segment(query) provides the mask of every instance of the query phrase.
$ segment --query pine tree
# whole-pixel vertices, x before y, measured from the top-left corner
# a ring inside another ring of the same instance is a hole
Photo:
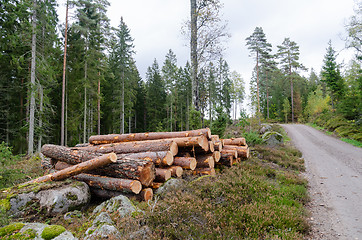
[[[299,47],[295,42],[290,40],[289,38],[285,38],[282,44],[283,45],[278,45],[278,50],[277,57],[279,58],[281,67],[288,76],[290,80],[291,96],[291,103],[292,121],[294,124],[294,98],[293,93],[294,95],[293,82],[293,74],[295,75],[298,69],[299,70],[300,69],[305,70],[305,67],[301,64],[299,62]]]
[[[342,77],[340,72],[339,67],[336,62],[336,54],[334,49],[333,49],[331,41],[329,41],[326,55],[324,57],[324,64],[322,68],[322,82],[325,82],[331,94],[332,108],[334,108],[334,104],[343,97],[344,93],[344,81]]]
[[[258,103],[257,108],[258,113],[260,113],[260,100],[259,91],[260,87],[259,78],[260,71],[259,68],[261,59],[267,58],[266,57],[266,56],[271,50],[271,46],[272,45],[267,42],[266,37],[261,27],[256,27],[252,35],[246,38],[247,43],[246,44],[251,53],[251,55],[255,58],[256,64],[256,79],[257,105]]]

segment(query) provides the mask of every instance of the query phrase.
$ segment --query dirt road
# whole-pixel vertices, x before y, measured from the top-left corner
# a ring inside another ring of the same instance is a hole
[[[356,239],[362,240],[362,149],[358,148],[327,135],[311,127],[299,124],[282,125],[292,140],[292,142],[303,154],[306,166],[306,176],[309,182],[310,188],[311,201],[310,208],[312,215],[310,219],[313,225],[312,236],[313,239]]]

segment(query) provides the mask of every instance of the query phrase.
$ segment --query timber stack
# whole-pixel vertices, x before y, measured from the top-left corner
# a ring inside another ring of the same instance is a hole
[[[93,194],[105,198],[113,197],[121,194],[147,201],[153,198],[153,190],[158,188],[171,177],[179,178],[191,175],[215,175],[215,167],[222,166],[232,166],[233,164],[249,157],[249,150],[244,138],[220,139],[218,135],[212,135],[209,128],[177,132],[156,132],[125,134],[96,135],[89,138],[89,143],[76,145],[75,147],[69,147],[47,144],[42,147],[42,154],[51,159],[51,165],[57,171],[29,182],[38,182],[62,180],[69,177],[87,183]]]

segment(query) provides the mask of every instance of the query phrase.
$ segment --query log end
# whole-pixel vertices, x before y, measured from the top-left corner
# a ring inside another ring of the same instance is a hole
[[[211,155],[208,159],[210,160],[208,160],[209,164],[209,167],[213,169],[215,165],[215,161],[213,157]]]
[[[146,188],[142,190],[140,194],[142,199],[143,200],[147,202],[153,199],[153,192],[152,188]]]
[[[190,161],[190,168],[191,170],[195,170],[197,165],[197,162],[195,158],[192,158]]]
[[[179,166],[173,166],[172,169],[172,176],[175,177],[182,177],[183,172],[183,168]]]
[[[211,139],[211,135],[212,137],[211,132],[211,131],[208,127],[207,130],[207,138],[210,139]]]
[[[214,151],[213,154],[214,160],[215,162],[219,162],[221,155],[219,151]]]
[[[206,152],[209,151],[209,142],[207,138],[208,137],[203,136],[199,138],[198,141],[199,146]]]
[[[132,180],[131,187],[132,188],[130,188],[133,193],[138,194],[140,193],[142,189],[142,185],[140,181],[136,180],[134,180],[133,182]]]
[[[172,142],[170,146],[170,148],[169,152],[171,152],[173,156],[176,156],[178,152],[178,146],[176,142]]]
[[[169,150],[166,154],[166,155],[163,159],[163,164],[168,165],[166,166],[171,166],[173,164],[174,160],[174,156],[172,152],[170,151]]]
[[[210,152],[214,152],[215,151],[214,144],[212,141],[209,141],[209,150]]]
[[[112,153],[109,154],[109,157],[110,161],[114,163],[117,162],[117,155],[116,154],[112,152]]]
[[[140,174],[140,178],[139,179],[142,184],[142,185],[146,186],[150,186],[151,182],[152,183],[156,176],[155,171],[155,167],[152,161],[147,163],[149,164],[145,165]]]

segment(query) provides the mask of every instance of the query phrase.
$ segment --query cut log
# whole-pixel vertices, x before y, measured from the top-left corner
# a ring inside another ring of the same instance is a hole
[[[223,145],[231,145],[242,146],[246,146],[246,142],[245,138],[233,138],[229,139],[222,139]]]
[[[183,168],[180,166],[172,166],[168,168],[165,168],[171,171],[171,176],[174,177],[182,177],[183,172]]]
[[[197,168],[214,168],[215,161],[212,155],[213,154],[205,154],[207,155],[202,155],[196,156],[197,166]]]
[[[193,157],[175,157],[174,159],[174,163],[172,163],[176,166],[179,166],[183,168],[184,169],[189,169],[194,170],[196,168],[197,162],[195,158]]]
[[[49,181],[59,181],[84,172],[90,171],[99,167],[101,167],[107,165],[107,164],[116,162],[117,158],[116,154],[112,153],[105,155],[80,163],[79,164],[70,166],[60,171],[55,172],[38,178],[33,180],[29,181],[29,183],[37,183]]]
[[[219,135],[211,135],[211,139],[214,143],[220,140],[219,137]]]
[[[226,155],[225,157],[221,157],[219,162],[217,163],[223,165],[230,167],[233,165],[235,157],[234,159],[234,156],[230,155]]]
[[[146,189],[142,189],[141,193],[139,194],[142,200],[146,202],[147,202],[153,199],[153,192],[152,188],[144,188]]]
[[[160,188],[164,183],[162,182],[153,182],[150,186],[151,188],[156,189]]]
[[[223,148],[223,145],[221,141],[219,140],[217,141],[215,141],[214,146],[214,150],[216,151],[220,151],[220,153]]]
[[[235,158],[239,157],[238,156],[238,151],[236,150],[229,150],[223,149],[221,152],[221,158],[227,158],[229,156],[233,156]]]
[[[203,135],[210,139],[211,133],[210,129],[206,128],[202,129],[188,131],[174,132],[151,132],[143,133],[123,134],[119,134],[99,135],[91,136],[89,139],[89,143],[98,145],[99,144],[104,144],[121,142],[140,141],[160,139],[190,137],[199,136]]]
[[[149,160],[153,162],[156,166],[170,166],[172,165],[174,160],[173,153],[169,151],[160,151],[158,152],[143,152],[137,153],[121,154],[117,154],[118,159],[126,158],[133,159],[138,159]]]
[[[178,147],[176,143],[171,139],[161,139],[157,140],[142,141],[128,142],[124,142],[107,144],[90,146],[88,147],[80,147],[76,148],[75,146],[72,150],[79,150],[92,152],[97,153],[104,153],[102,154],[113,152],[117,154],[135,153],[144,152],[170,151],[174,157],[178,151]]]
[[[216,174],[215,169],[213,168],[196,168],[193,172],[194,175],[208,175],[215,176]]]
[[[215,163],[218,162],[219,162],[221,155],[219,151],[214,151],[213,154],[213,156]]]
[[[160,182],[164,182],[171,178],[171,171],[168,169],[166,169],[156,168],[156,176],[155,180]]]
[[[136,180],[106,177],[97,175],[85,174],[80,174],[73,177],[73,178],[79,181],[83,181],[84,182],[91,187],[93,187],[101,189],[106,189],[115,191],[119,191],[132,192],[136,194],[140,193],[141,189],[142,191],[142,186],[140,182]]]
[[[209,141],[209,150],[208,151],[210,152],[214,152],[215,151],[214,146],[214,145],[213,141]]]
[[[228,150],[236,150],[238,154],[238,157],[243,158],[247,158],[245,159],[249,158],[249,154],[250,154],[248,146],[242,146],[228,145],[224,145],[223,149]]]
[[[193,137],[175,138],[172,140],[176,142],[179,148],[183,148],[198,147],[202,148],[204,151],[208,151],[209,149],[209,143],[207,137],[203,136]]]
[[[149,186],[155,178],[155,168],[154,164],[150,161],[131,159],[124,159],[119,161],[118,159],[116,163],[112,163],[106,166],[90,171],[90,173],[98,175],[113,177],[119,178],[139,180],[144,186]],[[68,166],[67,163],[62,162],[58,161],[55,167],[59,170],[63,169]]]
[[[102,189],[90,187],[90,190],[91,194],[97,196],[97,197],[107,199],[112,198],[117,196],[122,195],[125,193],[120,191],[115,191],[104,189]]]

